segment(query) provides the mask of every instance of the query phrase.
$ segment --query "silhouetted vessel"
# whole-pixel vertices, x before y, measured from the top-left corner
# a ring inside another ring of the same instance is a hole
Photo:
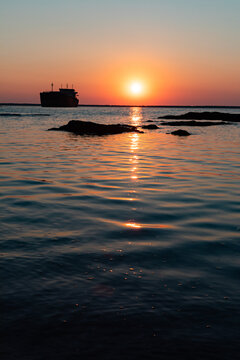
[[[41,106],[44,107],[74,107],[78,106],[79,101],[76,96],[77,96],[77,92],[73,89],[68,89],[68,87],[64,88],[59,88],[59,91],[53,91],[53,84],[51,84],[52,90],[47,92],[41,92],[40,94]]]

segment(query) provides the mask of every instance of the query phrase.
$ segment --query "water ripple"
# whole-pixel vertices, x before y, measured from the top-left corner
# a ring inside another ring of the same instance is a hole
[[[163,339],[161,344],[176,344],[176,337],[186,350],[193,341],[215,344],[216,335],[222,340],[217,345],[235,341],[239,316],[238,306],[240,298],[238,283],[240,269],[238,257],[240,232],[239,219],[240,204],[239,199],[239,126],[194,130],[195,135],[186,139],[169,136],[167,127],[142,134],[123,134],[99,138],[78,136],[65,133],[44,131],[50,127],[62,125],[71,119],[78,119],[109,123],[143,123],[148,119],[154,119],[172,109],[108,108],[49,109],[49,116],[44,116],[43,108],[17,107],[3,107],[1,115],[1,195],[1,255],[3,327],[5,337],[14,339],[20,358],[36,358],[26,355],[26,339],[33,339],[36,346],[38,337],[51,342],[58,341],[66,343],[66,336],[83,348],[86,343],[86,359],[91,348],[88,334],[93,334],[102,344],[113,338],[103,323],[125,341],[134,338],[138,356],[145,338]],[[176,114],[182,113],[183,109],[175,109]],[[64,357],[55,349],[59,359]],[[21,118],[11,116],[20,113]],[[172,358],[178,358],[178,352]]]

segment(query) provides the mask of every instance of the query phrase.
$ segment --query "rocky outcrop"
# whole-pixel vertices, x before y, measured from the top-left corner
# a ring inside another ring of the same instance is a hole
[[[177,130],[176,130],[170,133],[170,134],[180,136],[187,136],[191,135],[188,131],[180,129],[179,129]]]
[[[58,128],[52,128],[47,130],[52,131],[65,131],[80,135],[101,135],[118,134],[126,132],[141,132],[134,126],[122,124],[114,124],[108,125],[91,122],[82,121],[76,120],[71,120],[65,125],[61,126]]]
[[[179,121],[161,122],[161,125],[176,126],[200,126],[202,127],[207,126],[224,125],[230,125],[230,123],[229,122],[225,122],[221,121],[220,122],[204,121],[187,120],[183,121],[179,120]]]
[[[178,115],[167,115],[159,117],[157,118],[160,119],[181,119],[188,120],[186,119],[193,120],[221,120],[233,122],[240,122],[240,114],[236,114],[217,112],[189,112],[184,114]]]

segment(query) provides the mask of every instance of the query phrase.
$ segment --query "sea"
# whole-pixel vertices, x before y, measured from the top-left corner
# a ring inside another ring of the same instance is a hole
[[[240,123],[205,127],[172,127],[160,124],[159,116],[203,110],[190,108],[132,107],[110,107],[42,108],[38,106],[5,106],[0,106],[0,154],[1,272],[1,359],[14,360],[76,359],[131,360],[139,359],[176,360],[181,359],[202,360],[239,359],[240,341],[240,290],[239,286],[240,270],[239,254],[240,250]],[[65,124],[70,120],[82,120],[108,124],[124,123],[139,126],[153,122],[160,127],[155,130],[144,129],[143,133],[134,132],[103,136],[82,136],[64,132],[46,131],[50,128]],[[171,135],[171,131],[179,128],[188,130],[192,136],[182,137]],[[203,111],[240,113],[240,109],[210,108]]]

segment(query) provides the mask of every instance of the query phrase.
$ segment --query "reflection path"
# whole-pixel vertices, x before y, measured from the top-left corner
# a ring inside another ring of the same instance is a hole
[[[129,160],[130,164],[130,176],[132,189],[130,190],[131,200],[134,201],[134,197],[136,200],[137,189],[136,191],[138,180],[138,176],[139,154],[138,156],[139,148],[139,134],[137,133],[132,133],[130,136],[130,156]],[[142,109],[139,107],[133,107],[135,108],[130,108],[130,117],[131,125],[138,126],[140,126],[142,118]],[[136,223],[134,215],[132,218],[128,220],[125,224],[126,227],[138,229],[141,228],[141,225]],[[134,212],[137,209],[134,207],[131,208]]]

